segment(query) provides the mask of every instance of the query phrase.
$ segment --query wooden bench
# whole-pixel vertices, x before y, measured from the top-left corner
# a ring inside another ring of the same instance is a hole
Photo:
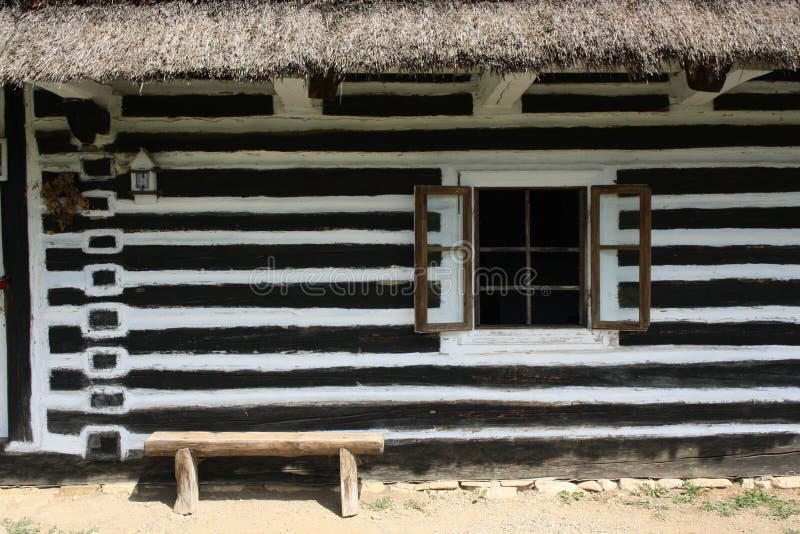
[[[343,518],[356,515],[359,509],[357,468],[355,454],[382,454],[384,446],[383,434],[374,433],[238,432],[156,432],[145,440],[144,448],[146,456],[175,456],[175,474],[177,485],[177,497],[174,509],[176,513],[187,515],[195,512],[199,501],[198,473],[197,468],[198,460],[207,457],[253,456],[274,456],[287,457],[340,455],[341,508]]]

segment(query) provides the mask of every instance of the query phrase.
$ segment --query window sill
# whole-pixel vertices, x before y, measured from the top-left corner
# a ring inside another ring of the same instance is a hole
[[[618,332],[607,330],[591,330],[584,328],[544,328],[540,329],[484,329],[465,332],[445,332],[440,335],[442,354],[516,352],[575,351],[585,350],[592,351],[615,349],[618,345]]]

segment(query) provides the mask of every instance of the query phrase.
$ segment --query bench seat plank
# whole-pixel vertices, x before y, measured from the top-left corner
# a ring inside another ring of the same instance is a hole
[[[174,456],[179,449],[189,449],[198,457],[241,456],[275,456],[288,457],[338,455],[340,449],[346,449],[355,455],[366,454],[382,454],[384,447],[384,439],[381,433],[301,432],[156,432],[145,440],[144,448],[146,456]]]

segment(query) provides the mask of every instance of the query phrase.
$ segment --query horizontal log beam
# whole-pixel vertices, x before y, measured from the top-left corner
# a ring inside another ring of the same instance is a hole
[[[338,455],[340,449],[346,449],[355,455],[370,454],[382,454],[384,446],[383,434],[376,433],[344,433],[238,432],[156,432],[145,440],[145,456],[171,456],[181,449],[188,449],[199,457],[232,456],[274,456],[289,457]]]

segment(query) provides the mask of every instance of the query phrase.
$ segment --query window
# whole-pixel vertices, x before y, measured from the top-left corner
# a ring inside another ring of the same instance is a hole
[[[477,187],[419,186],[415,191],[415,322],[417,331],[425,332],[472,329],[473,311],[477,328],[511,328],[586,327],[619,330],[645,330],[649,323],[650,291],[650,195],[648,186],[632,185],[592,186],[589,225],[587,221],[587,187]],[[589,242],[591,246],[589,263],[586,256]],[[475,214],[470,208],[474,196]]]
[[[597,186],[592,188],[591,212],[592,216],[592,327],[623,330],[645,330],[649,325],[650,299],[650,272],[651,256],[650,241],[651,219],[649,187],[639,185],[621,186]]]
[[[476,190],[477,243],[475,309],[477,326],[505,327],[585,325],[584,284],[584,264],[585,188],[555,189],[499,189],[481,188]]]
[[[472,226],[471,189],[466,187],[416,186],[415,191],[415,323],[417,332],[431,332],[469,329],[472,325],[471,301],[472,291],[472,250],[471,246]]]

